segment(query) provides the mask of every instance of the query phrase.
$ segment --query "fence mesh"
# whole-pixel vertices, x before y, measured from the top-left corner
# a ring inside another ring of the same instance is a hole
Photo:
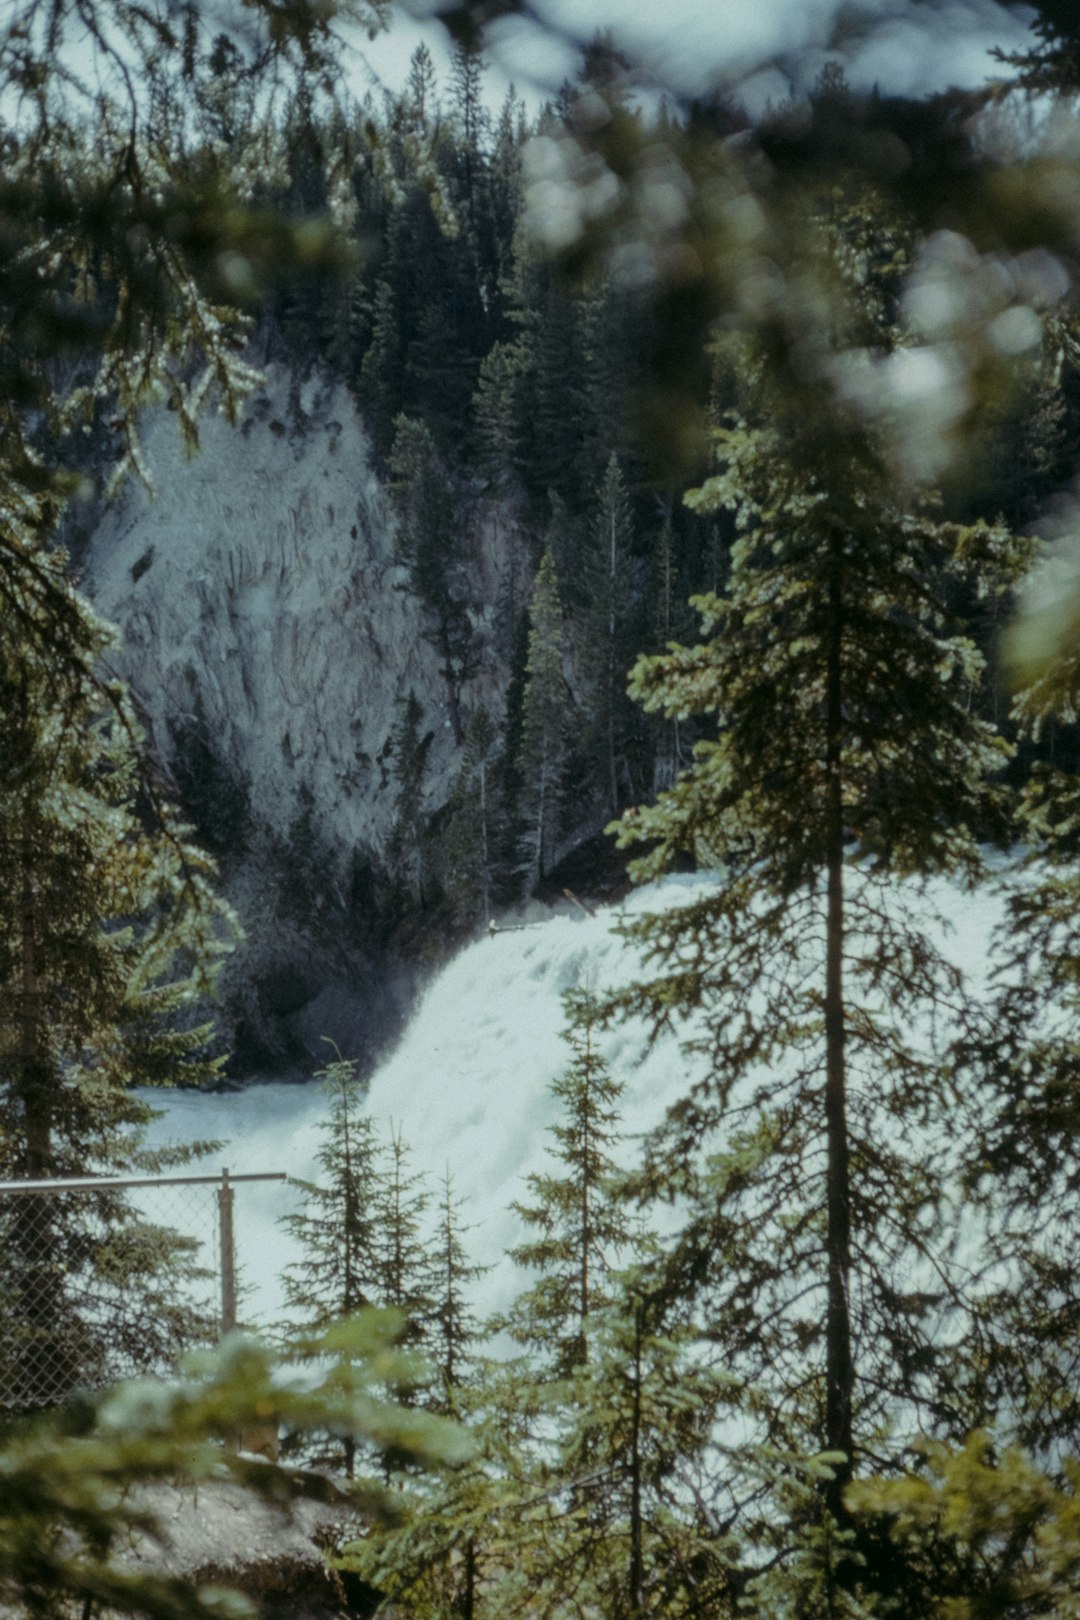
[[[226,1177],[159,1178],[136,1182],[115,1181],[0,1184],[0,1409],[20,1411],[56,1404],[76,1390],[99,1388],[135,1373],[166,1373],[187,1349],[213,1343],[236,1321],[237,1271],[232,1241],[233,1183]],[[241,1177],[243,1181],[285,1179],[269,1175]]]

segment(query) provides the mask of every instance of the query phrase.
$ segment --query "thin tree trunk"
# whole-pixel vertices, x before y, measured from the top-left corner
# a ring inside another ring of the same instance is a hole
[[[465,1553],[465,1584],[462,1609],[462,1620],[474,1620],[476,1567],[475,1538],[471,1535],[466,1542]]]
[[[826,1339],[826,1449],[845,1455],[826,1491],[826,1504],[839,1522],[844,1517],[843,1495],[852,1473],[852,1406],[854,1374],[851,1345],[849,1144],[846,1111],[845,1016],[843,977],[844,927],[842,753],[843,721],[842,661],[843,619],[842,540],[836,535],[831,542],[826,701],[826,839],[827,895],[825,1018],[826,1066],[825,1107],[827,1138],[827,1221],[826,1244],[828,1271]]]
[[[478,766],[480,797],[481,838],[481,858],[482,866],[481,881],[483,914],[485,923],[491,922],[490,875],[489,868],[490,863],[486,774],[486,759],[481,755]]]
[[[632,1413],[631,1418],[631,1460],[630,1547],[629,1584],[630,1614],[636,1616],[644,1613],[644,1587],[641,1456],[642,1398],[642,1342],[644,1330],[644,1309],[640,1301],[635,1308],[635,1322]]]

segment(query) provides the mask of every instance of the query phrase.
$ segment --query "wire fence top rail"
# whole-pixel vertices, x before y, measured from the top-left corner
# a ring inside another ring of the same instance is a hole
[[[134,1178],[110,1177],[93,1177],[58,1179],[0,1181],[0,1195],[11,1195],[104,1189],[128,1189],[169,1185],[173,1186],[218,1185],[224,1180],[231,1184],[289,1180],[289,1173],[284,1171],[232,1173],[224,1169],[212,1174],[192,1175],[158,1175]]]

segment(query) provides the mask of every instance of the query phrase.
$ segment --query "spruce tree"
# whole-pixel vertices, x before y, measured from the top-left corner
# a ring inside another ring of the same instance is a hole
[[[640,625],[636,623],[632,549],[633,533],[629,496],[617,458],[612,453],[596,494],[596,508],[583,572],[586,598],[581,634],[582,660],[591,687],[590,723],[585,748],[598,762],[593,767],[611,815],[634,796],[640,720],[625,691],[628,671],[640,646]]]
[[[497,342],[484,357],[480,366],[478,384],[473,403],[477,449],[481,466],[501,489],[511,481],[520,452],[523,431],[518,419],[517,398],[522,361],[521,344]]]
[[[339,1058],[315,1076],[322,1081],[329,1106],[320,1128],[323,1139],[318,1154],[319,1182],[298,1182],[304,1200],[302,1210],[285,1217],[282,1223],[303,1248],[303,1258],[283,1272],[286,1307],[291,1316],[289,1335],[300,1348],[317,1343],[320,1335],[364,1307],[380,1303],[381,1277],[376,1259],[379,1230],[378,1200],[381,1194],[384,1168],[373,1122],[363,1112],[363,1091],[356,1062]],[[318,1454],[343,1463],[347,1476],[353,1477],[356,1458],[355,1442],[346,1434],[339,1454],[336,1441]]]
[[[1037,761],[1019,799],[1017,866],[1007,887],[1004,917],[994,944],[998,988],[980,1034],[961,1052],[969,1082],[979,1087],[984,1105],[970,1135],[964,1191],[987,1228],[990,1252],[979,1302],[975,1348],[966,1369],[1000,1435],[1030,1448],[1051,1469],[1080,1445],[1079,1254],[1075,1234],[1077,1111],[1075,1089],[1080,971],[1077,858],[1080,848],[1080,774],[1060,762]],[[1035,744],[1054,723],[1073,724],[1080,685],[1080,652],[1071,637],[1052,658],[1043,642],[1037,659],[1018,666],[1028,681],[1016,695],[1013,712],[1024,739]],[[1030,651],[1033,625],[1014,631],[1014,646]]]
[[[459,921],[491,921],[501,850],[501,827],[498,813],[497,774],[502,750],[498,733],[486,709],[481,705],[470,718],[462,759],[449,804],[449,820],[443,845],[445,856],[444,888]]]
[[[462,1408],[462,1398],[475,1378],[474,1365],[476,1347],[481,1341],[484,1333],[470,1303],[469,1289],[487,1269],[470,1262],[464,1240],[469,1228],[462,1223],[461,1200],[454,1196],[452,1173],[448,1164],[440,1190],[436,1231],[430,1246],[432,1299],[427,1336],[429,1355],[438,1367],[439,1387],[433,1402],[434,1409],[455,1416]]]
[[[664,1025],[679,1008],[699,1021],[692,1045],[708,1056],[708,1075],[655,1133],[641,1185],[657,1194],[683,1188],[692,1208],[670,1268],[702,1298],[703,1322],[726,1348],[730,1366],[760,1386],[762,1433],[797,1453],[825,1449],[836,1461],[822,1497],[832,1523],[845,1524],[844,1491],[882,1424],[963,1426],[973,1415],[950,1404],[949,1334],[962,1335],[962,1290],[949,1265],[943,1186],[957,1132],[948,1058],[933,1023],[962,1009],[961,981],[928,935],[916,890],[933,873],[971,882],[983,871],[977,841],[1002,822],[988,777],[1007,752],[975,704],[983,660],[950,623],[947,605],[956,583],[980,569],[983,586],[1015,564],[1010,537],[994,529],[944,525],[914,499],[900,501],[866,426],[807,421],[770,390],[750,361],[758,385],[717,435],[718,472],[693,499],[698,510],[731,509],[739,527],[726,594],[696,598],[707,641],[638,662],[631,689],[649,708],[672,717],[709,716],[716,736],[697,745],[694,764],[654,806],[623,817],[619,842],[654,846],[631,867],[638,879],[657,875],[688,853],[716,875],[712,894],[628,929],[646,944],[660,973],[618,999]],[[853,1585],[856,1565],[842,1556],[840,1584]]]
[[[427,44],[421,41],[412,54],[403,97],[403,105],[407,120],[420,132],[426,135],[438,118],[437,77],[432,55]]]
[[[373,1269],[380,1303],[402,1313],[405,1323],[405,1342],[423,1343],[433,1308],[432,1292],[434,1266],[424,1218],[430,1199],[424,1175],[409,1171],[410,1150],[398,1125],[391,1121],[388,1140],[383,1151],[383,1170],[375,1202],[375,1240],[372,1253]]]
[[[554,563],[549,549],[544,555],[535,579],[529,615],[529,628],[520,753],[522,837],[522,852],[527,888],[533,887],[548,872],[560,827],[569,736],[566,684],[563,673],[564,640],[563,617]]]
[[[675,552],[675,542],[669,501],[656,539],[653,560],[653,621],[654,647],[664,651],[683,633],[684,601],[680,599],[679,574]],[[689,750],[684,744],[682,723],[677,715],[669,719],[662,718],[654,722],[653,751],[653,793],[671,786],[680,771],[689,761]]]
[[[43,554],[38,565],[65,606],[70,643],[79,647],[79,668],[58,671],[40,605],[24,601],[24,616],[7,612],[0,666],[0,973],[4,1030],[0,1045],[0,1169],[4,1177],[31,1180],[151,1171],[192,1154],[153,1154],[143,1146],[143,1130],[155,1111],[132,1087],[204,1082],[221,1068],[208,1051],[209,1028],[192,1015],[212,987],[215,965],[230,937],[230,918],[213,894],[214,865],[191,843],[187,829],[162,794],[140,793],[139,731],[126,691],[94,673],[112,641],[84,601],[62,579],[63,558]],[[3,1335],[21,1399],[58,1399],[75,1385],[168,1360],[198,1326],[182,1306],[193,1245],[141,1218],[125,1196],[102,1193],[63,1201],[25,1196],[4,1207]]]
[[[398,416],[390,459],[391,489],[399,521],[397,543],[400,556],[409,569],[411,583],[427,614],[427,634],[441,660],[450,721],[456,742],[461,745],[464,735],[461,700],[462,688],[479,668],[479,649],[456,568],[457,517],[453,484],[428,428],[420,421]]]
[[[319,1125],[323,1140],[317,1155],[320,1179],[317,1183],[298,1182],[304,1197],[304,1210],[285,1217],[283,1223],[303,1248],[303,1260],[287,1268],[284,1274],[286,1304],[298,1329],[314,1335],[339,1319],[379,1300],[380,1288],[375,1259],[378,1223],[375,1205],[383,1174],[374,1124],[363,1111],[364,1088],[358,1076],[358,1064],[339,1058],[314,1076],[322,1082],[329,1109]]]
[[[512,1206],[534,1235],[509,1252],[518,1265],[540,1273],[538,1281],[517,1300],[507,1322],[516,1339],[533,1351],[533,1372],[547,1364],[549,1376],[560,1377],[588,1360],[590,1321],[596,1310],[609,1298],[611,1274],[626,1236],[626,1219],[613,1200],[612,1184],[617,1169],[610,1150],[618,1136],[617,1103],[623,1087],[612,1078],[597,1044],[596,1016],[592,998],[586,992],[567,1004],[573,1018],[566,1034],[574,1057],[565,1072],[553,1081],[550,1090],[561,1106],[561,1115],[551,1128],[558,1171],[529,1175],[530,1203]]]
[[[708,1454],[718,1410],[730,1382],[704,1356],[685,1303],[665,1292],[654,1239],[648,1237],[622,1193],[622,1175],[617,1164],[619,1082],[612,1077],[599,1049],[596,999],[586,992],[567,996],[572,1061],[550,1087],[561,1108],[551,1132],[556,1169],[529,1176],[530,1202],[513,1206],[532,1233],[510,1255],[539,1278],[516,1301],[505,1323],[529,1355],[510,1370],[523,1430],[517,1465],[527,1470],[518,1489],[518,1550],[531,1600],[542,1614],[558,1615],[563,1604],[610,1616],[696,1614],[721,1580],[721,1558],[694,1502],[709,1476]]]
[[[739,1392],[682,1307],[659,1288],[654,1243],[637,1233],[638,1262],[610,1277],[608,1297],[592,1314],[589,1360],[576,1368],[552,1410],[559,1429],[559,1463],[564,1490],[552,1499],[553,1517],[546,1530],[546,1582],[552,1614],[570,1592],[581,1607],[615,1617],[691,1617],[728,1612],[735,1592],[736,1543],[718,1532],[717,1505],[739,1471],[739,1454],[718,1444],[718,1423],[739,1406]]]
[[[380,461],[389,455],[394,440],[394,424],[401,405],[400,336],[393,289],[387,280],[380,278],[370,298],[366,316],[369,333],[367,347],[359,368],[356,389],[357,402]]]

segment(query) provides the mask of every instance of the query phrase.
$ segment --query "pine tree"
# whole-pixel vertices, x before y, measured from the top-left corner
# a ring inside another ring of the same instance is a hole
[[[629,929],[651,947],[662,974],[621,999],[665,1024],[680,1007],[701,1021],[693,1044],[710,1056],[709,1078],[675,1110],[654,1139],[643,1183],[656,1191],[685,1187],[693,1210],[672,1260],[674,1271],[702,1292],[706,1326],[727,1348],[730,1366],[761,1386],[764,1431],[796,1453],[826,1450],[838,1459],[822,1498],[833,1524],[845,1524],[844,1492],[874,1434],[888,1421],[964,1425],[973,1415],[949,1406],[950,1332],[961,1333],[962,1289],[948,1266],[942,1186],[956,1132],[955,1101],[945,1102],[949,1055],[925,1032],[933,1018],[962,1007],[959,977],[931,944],[913,895],[919,880],[943,871],[970,882],[982,871],[977,840],[1001,820],[987,779],[1006,751],[972,703],[983,668],[976,650],[948,624],[951,583],[981,568],[984,581],[1007,576],[1015,560],[1008,535],[980,526],[958,530],[895,498],[873,439],[852,430],[841,451],[835,425],[793,418],[778,390],[768,395],[769,425],[754,425],[752,397],[717,437],[719,472],[694,499],[699,509],[730,507],[740,528],[726,593],[696,599],[708,641],[638,663],[631,688],[647,707],[672,716],[709,715],[717,735],[695,747],[695,763],[653,807],[624,817],[620,842],[655,844],[632,868],[638,878],[656,875],[686,851],[717,874],[712,895]],[[841,1556],[840,1585],[855,1582],[855,1564]]]
[[[497,773],[502,749],[498,733],[485,707],[479,707],[469,721],[461,764],[449,804],[450,814],[443,845],[446,858],[444,888],[459,921],[491,921],[501,844],[497,799]]]
[[[462,1410],[463,1397],[474,1380],[475,1350],[484,1333],[470,1303],[469,1289],[487,1270],[470,1262],[464,1241],[468,1228],[461,1223],[461,1201],[454,1196],[452,1173],[448,1165],[439,1195],[437,1231],[429,1249],[432,1265],[432,1304],[427,1335],[428,1353],[439,1369],[439,1387],[433,1402],[434,1409],[454,1416]]]
[[[481,362],[477,389],[473,403],[477,447],[481,465],[498,486],[506,486],[512,478],[519,455],[522,435],[518,419],[517,397],[522,360],[520,344],[499,342],[493,345]]]
[[[379,1303],[381,1278],[375,1258],[379,1236],[378,1200],[382,1189],[384,1168],[373,1122],[363,1112],[363,1091],[356,1062],[339,1058],[315,1076],[323,1082],[329,1106],[320,1128],[323,1139],[317,1157],[321,1179],[316,1183],[298,1182],[304,1201],[303,1210],[285,1217],[282,1223],[303,1248],[303,1260],[285,1269],[283,1280],[287,1310],[291,1313],[290,1334],[301,1346],[317,1341],[320,1334],[364,1307]],[[347,1476],[353,1478],[356,1456],[355,1443],[346,1435],[341,1456]],[[335,1442],[327,1454],[335,1461],[339,1455]]]
[[[597,1003],[591,995],[578,993],[567,997],[572,1062],[550,1087],[561,1106],[551,1133],[556,1170],[529,1176],[530,1203],[513,1206],[534,1235],[511,1251],[513,1259],[540,1276],[516,1301],[505,1325],[530,1354],[521,1368],[510,1368],[524,1428],[518,1466],[525,1466],[517,1531],[530,1599],[542,1614],[559,1614],[563,1604],[611,1616],[699,1614],[708,1588],[720,1580],[716,1541],[693,1504],[710,1471],[705,1458],[728,1381],[702,1355],[683,1303],[665,1292],[656,1259],[657,1244],[642,1231],[620,1190],[621,1177],[615,1157],[621,1084],[613,1079],[598,1048]]]
[[[421,42],[412,53],[403,98],[404,111],[409,124],[426,136],[438,118],[437,77],[431,52],[426,43]]]
[[[740,1403],[729,1375],[707,1353],[693,1324],[659,1287],[650,1243],[638,1234],[639,1262],[611,1276],[608,1299],[593,1312],[589,1361],[576,1368],[555,1409],[564,1492],[553,1499],[554,1514],[546,1530],[546,1582],[553,1614],[566,1594],[573,1593],[580,1607],[615,1617],[690,1617],[730,1611],[737,1546],[718,1533],[715,1505],[739,1468],[739,1458],[717,1443],[717,1420]]]
[[[566,686],[563,674],[563,618],[554,563],[549,549],[544,555],[534,583],[530,612],[520,758],[522,819],[524,823],[523,850],[527,887],[532,888],[548,871],[560,825],[569,733]]]
[[[427,633],[442,662],[449,717],[457,745],[464,737],[461,707],[462,688],[479,667],[479,648],[455,568],[457,528],[453,485],[428,428],[420,422],[399,415],[390,459],[391,489],[399,519],[398,550],[409,569],[412,585],[429,618]]]
[[[984,1105],[971,1133],[965,1191],[988,1229],[990,1251],[969,1371],[987,1411],[984,1421],[1052,1467],[1080,1445],[1080,1402],[1077,1398],[1080,1314],[1075,1227],[1077,1113],[1075,1096],[1080,938],[1077,928],[1080,777],[1061,763],[1037,762],[1019,798],[1017,871],[1008,887],[1004,919],[994,944],[998,989],[979,1037],[962,1050],[968,1080],[979,1088]],[[1014,716],[1025,739],[1036,743],[1047,726],[1075,720],[1080,664],[1076,645],[1070,639],[1055,657],[1020,666],[1030,681],[1015,695]],[[1031,625],[1013,635],[1019,648],[1030,644]]]
[[[628,671],[640,644],[634,610],[635,604],[632,555],[633,534],[629,497],[618,461],[612,454],[597,492],[596,509],[583,576],[587,595],[582,632],[582,661],[591,685],[590,720],[585,752],[600,761],[599,775],[609,811],[614,815],[633,791],[640,720],[626,693]]]
[[[378,1303],[380,1291],[375,1259],[377,1236],[376,1197],[381,1184],[380,1153],[373,1122],[363,1112],[364,1088],[358,1076],[358,1064],[339,1058],[316,1074],[326,1094],[329,1109],[319,1125],[323,1140],[317,1155],[320,1177],[319,1183],[298,1182],[304,1197],[304,1211],[286,1216],[282,1222],[303,1248],[303,1260],[287,1268],[284,1274],[286,1304],[300,1330],[312,1335],[367,1305]]]
[[[674,535],[669,501],[656,540],[653,566],[654,646],[665,651],[683,631],[679,586],[679,577],[675,554]],[[654,794],[672,785],[679,773],[689,761],[688,750],[685,759],[681,720],[676,716],[656,722],[653,743],[653,788]]]
[[[405,1322],[405,1342],[422,1343],[432,1310],[433,1260],[423,1218],[430,1200],[424,1175],[409,1171],[410,1150],[399,1127],[391,1120],[388,1143],[384,1152],[384,1169],[375,1204],[375,1241],[373,1259],[379,1302],[401,1313]]]
[[[112,640],[77,593],[61,582],[62,558],[45,554],[38,568],[52,571],[82,667],[58,672],[38,606],[25,602],[23,616],[8,612],[0,662],[0,1029],[0,1170],[5,1178],[31,1179],[107,1175],[162,1167],[170,1158],[143,1147],[143,1129],[155,1112],[131,1087],[203,1082],[217,1074],[221,1061],[208,1055],[209,1028],[192,1017],[231,934],[229,914],[213,897],[213,865],[189,840],[188,831],[164,797],[140,794],[139,732],[127,693],[93,673]],[[181,1305],[193,1246],[140,1218],[126,1197],[104,1193],[73,1200],[22,1198],[3,1209],[7,1258],[2,1273],[5,1344],[19,1364],[12,1373],[29,1398],[58,1399],[76,1384],[169,1360],[198,1326]]]
[[[376,285],[367,316],[370,333],[367,348],[360,366],[357,383],[357,401],[377,454],[381,458],[389,456],[394,436],[394,425],[401,403],[400,336],[393,289],[387,280],[380,278]]]
[[[561,1116],[551,1128],[558,1173],[531,1173],[528,1182],[532,1202],[512,1206],[535,1236],[511,1250],[511,1257],[522,1267],[542,1273],[537,1283],[517,1300],[507,1322],[516,1339],[534,1351],[533,1367],[548,1365],[549,1376],[560,1377],[588,1360],[591,1317],[610,1296],[610,1277],[626,1235],[626,1216],[613,1201],[612,1184],[617,1168],[609,1150],[618,1138],[617,1104],[623,1087],[611,1077],[597,1043],[596,1015],[592,999],[587,993],[567,1002],[572,1018],[567,1035],[574,1057],[566,1071],[552,1082],[551,1091],[561,1106]]]
[[[478,1361],[477,1350],[484,1333],[472,1312],[467,1291],[484,1269],[469,1263],[460,1212],[448,1166],[441,1188],[436,1229],[429,1248],[431,1299],[423,1342],[432,1375],[419,1397],[427,1409],[468,1423],[472,1454],[451,1469],[410,1480],[411,1492],[400,1504],[405,1510],[391,1528],[366,1535],[363,1542],[345,1550],[346,1565],[383,1593],[407,1604],[416,1615],[458,1615],[473,1620],[477,1607],[483,1544],[490,1531],[495,1496],[488,1470],[490,1434],[486,1411],[494,1371]]]

